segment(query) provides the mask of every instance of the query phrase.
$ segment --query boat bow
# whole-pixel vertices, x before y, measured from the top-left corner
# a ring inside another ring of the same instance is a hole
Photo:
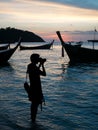
[[[17,43],[16,47],[12,48],[6,50],[0,51],[0,65],[5,64],[7,61],[8,63],[8,61],[14,53],[20,44],[21,42],[21,38],[19,38],[18,45]]]

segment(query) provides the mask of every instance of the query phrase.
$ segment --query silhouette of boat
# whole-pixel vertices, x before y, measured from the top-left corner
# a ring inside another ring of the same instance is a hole
[[[68,44],[64,42],[62,37],[59,31],[56,32],[61,42],[62,48],[64,48],[67,53],[68,56],[70,60],[70,62],[75,63],[81,63],[81,62],[85,63],[94,62],[98,63],[98,50],[96,49],[94,49],[94,43],[97,42],[98,42],[98,40],[88,40],[88,42],[92,42],[93,44],[93,48],[92,49],[88,48],[85,48],[78,45],[74,45]]]
[[[53,45],[54,41],[54,39],[51,43],[38,46],[26,46],[20,45],[20,50],[29,50],[42,49],[50,49]]]
[[[7,63],[8,61],[16,50],[20,44],[21,42],[21,38],[20,38],[17,45],[13,48],[10,48],[6,50],[1,50],[0,53],[0,65]]]
[[[7,48],[11,45],[8,44],[6,45],[0,46],[0,50],[4,50],[9,49]]]

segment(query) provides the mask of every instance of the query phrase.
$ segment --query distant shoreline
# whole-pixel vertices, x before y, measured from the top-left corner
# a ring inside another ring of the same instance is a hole
[[[44,39],[34,33],[29,31],[26,31],[22,30],[9,27],[5,28],[0,28],[0,43],[14,43],[18,41],[19,37],[22,37],[22,42],[46,42],[43,40]]]

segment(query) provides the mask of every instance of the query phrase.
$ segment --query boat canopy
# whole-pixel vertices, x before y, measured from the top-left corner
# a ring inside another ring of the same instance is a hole
[[[88,40],[88,42],[98,42],[98,40]]]

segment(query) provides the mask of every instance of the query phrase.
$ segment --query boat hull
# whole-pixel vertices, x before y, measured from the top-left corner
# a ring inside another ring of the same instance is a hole
[[[69,45],[65,43],[62,44],[62,45],[65,50],[66,51],[71,62],[98,62],[98,50],[85,48],[71,45]]]
[[[24,46],[20,45],[20,50],[31,50],[44,49],[49,49],[52,48],[50,47],[54,45],[53,44],[54,40],[49,44],[47,44],[39,46],[32,46],[34,47]]]
[[[0,64],[3,64],[7,62],[10,58],[14,52],[14,49],[9,49],[11,50],[8,50],[0,52]]]
[[[9,45],[3,45],[5,46],[0,46],[0,50],[4,50],[8,49]]]
[[[96,62],[98,63],[98,50],[94,49],[85,48],[77,45],[71,45],[64,42],[59,31],[57,32],[56,32],[61,42],[62,47],[64,48],[70,60],[70,62],[77,63],[75,62],[79,63],[84,62],[82,63]]]
[[[9,49],[0,51],[0,65],[7,63],[8,61],[16,50],[20,44],[21,43],[21,39],[19,39],[19,41],[17,45],[16,46],[16,47]]]

